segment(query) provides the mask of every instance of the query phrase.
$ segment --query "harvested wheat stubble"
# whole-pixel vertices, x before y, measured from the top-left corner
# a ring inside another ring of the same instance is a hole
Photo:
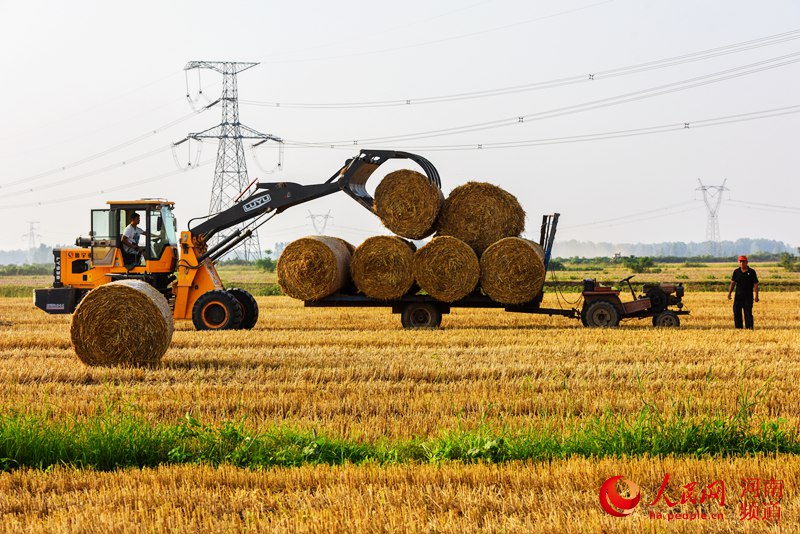
[[[416,252],[414,259],[414,276],[420,288],[436,299],[445,302],[452,302],[463,298],[472,292],[478,284],[480,271],[479,262],[477,256],[471,247],[459,239],[448,236],[435,238]]]
[[[518,237],[524,230],[525,213],[515,196],[495,185],[481,182],[469,182],[453,189],[445,201],[439,214],[437,229],[437,236],[453,236],[467,243],[480,255],[493,243],[506,237]]]
[[[78,305],[72,318],[71,329],[71,340],[76,353],[82,362],[89,365],[121,365],[146,366],[158,363],[168,348],[173,334],[173,317],[167,301],[162,294],[146,282],[135,280],[123,280],[102,285],[90,291]]]
[[[504,304],[520,304],[532,301],[542,288],[545,278],[544,262],[537,249],[541,249],[538,244],[522,238],[510,237],[498,241],[487,248],[480,259],[480,282],[482,290],[494,301]]]
[[[408,292],[414,284],[413,265],[415,248],[413,244],[401,238],[394,236],[375,236],[367,239],[356,249],[351,262],[351,271],[353,280],[357,289],[369,297],[384,300],[399,298]]]
[[[444,196],[440,188],[430,182],[426,176],[418,172],[408,169],[395,171],[386,175],[376,189],[373,207],[375,212],[386,228],[399,235],[411,239],[421,239],[431,235],[435,230],[436,219],[444,200]]]
[[[350,266],[352,245],[339,238],[324,236],[309,236],[292,242],[284,250],[277,263],[277,281],[283,293],[294,298],[311,301],[322,299],[347,287],[350,282]]]

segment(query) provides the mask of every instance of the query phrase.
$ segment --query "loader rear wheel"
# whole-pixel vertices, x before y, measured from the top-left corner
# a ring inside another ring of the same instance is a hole
[[[680,319],[678,315],[671,311],[665,311],[653,317],[653,327],[680,327]]]
[[[401,315],[401,320],[403,327],[407,329],[430,328],[437,328],[440,326],[442,317],[441,311],[434,305],[429,303],[410,303],[405,306]]]
[[[258,319],[259,313],[258,305],[255,299],[250,293],[243,289],[239,288],[228,289],[228,293],[234,296],[239,303],[242,309],[242,319],[238,329],[252,329],[255,325]]]
[[[585,325],[591,327],[617,327],[620,319],[618,310],[612,302],[605,300],[596,300],[589,305],[585,312]]]
[[[222,330],[238,328],[242,321],[242,308],[235,296],[223,290],[212,290],[201,295],[194,304],[192,311],[193,324],[197,330]]]

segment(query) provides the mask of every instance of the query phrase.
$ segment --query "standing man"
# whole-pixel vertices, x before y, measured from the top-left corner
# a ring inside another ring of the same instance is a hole
[[[735,287],[735,297],[733,303],[733,307],[735,328],[739,329],[743,328],[742,311],[744,314],[744,327],[748,329],[753,329],[753,317],[752,313],[753,303],[759,301],[759,295],[758,278],[755,270],[748,267],[748,258],[743,255],[738,257],[739,267],[733,273],[728,294],[728,300],[731,300],[731,295]]]
[[[139,263],[139,256],[144,247],[139,246],[139,240],[144,231],[138,227],[140,220],[140,215],[134,212],[131,216],[130,223],[125,229],[122,237],[123,247],[123,258],[125,266],[130,270]]]

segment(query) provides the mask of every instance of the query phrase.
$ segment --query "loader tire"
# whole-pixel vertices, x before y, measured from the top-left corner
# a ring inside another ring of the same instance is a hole
[[[614,327],[618,326],[620,320],[619,313],[615,305],[611,302],[607,300],[596,300],[590,304],[586,310],[585,315],[586,326],[593,327]]]
[[[239,303],[242,309],[242,319],[237,329],[252,329],[255,325],[258,319],[259,313],[258,305],[254,297],[246,290],[239,288],[228,289],[228,293],[234,296]]]
[[[205,293],[198,298],[192,309],[192,319],[196,330],[225,330],[238,328],[242,321],[242,307],[235,296],[223,290],[213,290]]]

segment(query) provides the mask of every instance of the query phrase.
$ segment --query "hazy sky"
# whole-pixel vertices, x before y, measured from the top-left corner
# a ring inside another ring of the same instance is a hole
[[[798,132],[800,113],[722,124],[726,117],[800,105],[800,32],[786,35],[782,42],[755,40],[800,29],[799,1],[491,0],[379,2],[100,2],[0,1],[0,42],[4,71],[0,95],[4,107],[0,151],[0,249],[26,248],[28,221],[39,221],[40,242],[69,243],[89,230],[89,211],[112,199],[164,197],[174,201],[181,230],[190,218],[207,213],[217,145],[206,141],[199,160],[213,163],[179,174],[169,144],[220,122],[219,107],[190,117],[183,66],[190,60],[258,61],[262,64],[239,75],[241,123],[287,139],[284,171],[269,176],[247,152],[250,176],[266,181],[322,182],[361,147],[410,149],[429,158],[441,172],[445,192],[468,180],[491,181],[517,195],[527,212],[529,235],[537,236],[541,213],[559,211],[562,215],[559,238],[619,242],[703,241],[706,233],[706,211],[696,190],[698,177],[711,186],[728,182],[719,217],[721,238],[764,237],[799,245],[800,209],[800,202]],[[333,215],[326,232],[355,242],[384,231],[377,219],[342,193],[288,210],[261,228],[261,247],[313,233],[307,212]],[[416,99],[524,86],[555,80],[563,83],[488,97],[413,104]],[[412,105],[347,109],[278,107],[253,103],[355,103],[408,100]],[[503,121],[496,126],[453,135],[407,139],[403,135]],[[221,76],[204,70],[199,81],[206,97],[218,97]],[[296,144],[398,137],[402,139],[309,149]],[[273,167],[277,153],[268,147],[257,158],[264,170]],[[575,142],[579,136],[623,131],[637,134]],[[684,58],[643,70],[628,67],[674,57]],[[686,61],[693,53],[720,48],[701,61]],[[196,97],[199,79],[195,70],[188,78],[190,92]],[[491,143],[523,142],[529,146],[493,149]],[[727,46],[750,41],[749,49],[731,53]],[[190,157],[185,143],[177,154],[182,164]],[[670,131],[642,134],[665,125],[678,125]],[[548,118],[548,112],[565,108],[571,113]]]

